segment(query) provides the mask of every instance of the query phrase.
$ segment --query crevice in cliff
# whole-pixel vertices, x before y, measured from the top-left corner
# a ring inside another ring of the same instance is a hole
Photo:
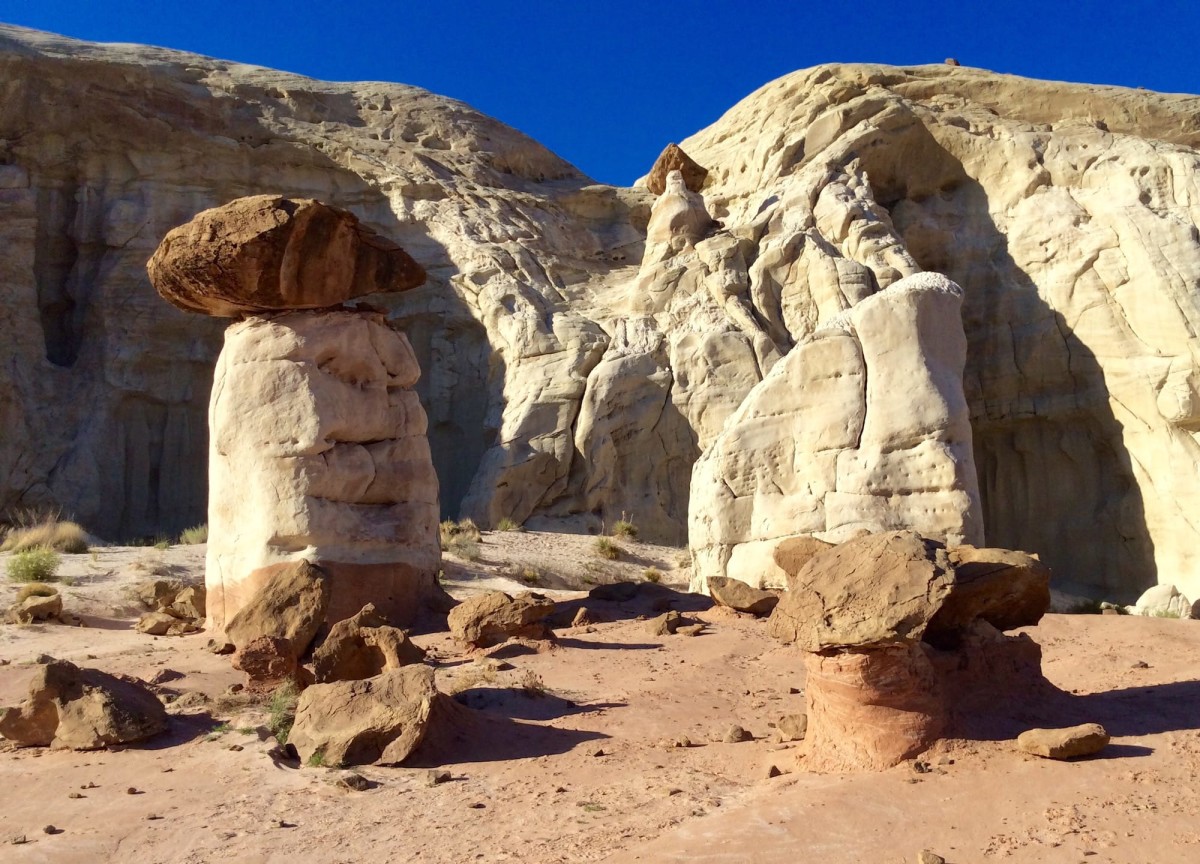
[[[34,272],[37,289],[39,315],[44,337],[47,359],[56,366],[71,367],[78,356],[81,340],[77,300],[72,289],[72,277],[79,259],[79,248],[73,236],[73,228],[78,208],[77,195],[80,187],[75,179],[58,184],[38,187],[37,204],[37,222],[34,255]]]

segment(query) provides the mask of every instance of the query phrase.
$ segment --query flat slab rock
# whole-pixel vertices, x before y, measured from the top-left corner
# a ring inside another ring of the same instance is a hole
[[[1110,743],[1110,736],[1100,724],[1091,723],[1060,729],[1031,729],[1021,734],[1017,739],[1017,749],[1029,754],[1046,758],[1062,760],[1091,755],[1097,753]]]
[[[541,638],[547,636],[547,628],[543,621],[556,610],[554,601],[534,592],[525,592],[514,597],[501,592],[490,592],[468,598],[450,611],[447,623],[452,634],[460,640],[482,648],[514,637]]]

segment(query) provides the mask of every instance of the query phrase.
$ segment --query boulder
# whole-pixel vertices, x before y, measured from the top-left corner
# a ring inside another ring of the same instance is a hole
[[[183,619],[190,619],[201,621],[206,618],[206,588],[202,585],[188,585],[178,592],[166,610],[170,614]]]
[[[173,578],[161,578],[142,581],[133,587],[134,594],[144,607],[153,611],[162,611],[171,605],[179,593],[185,589],[185,584],[182,580]]]
[[[435,687],[433,669],[423,665],[410,665],[369,679],[317,684],[308,687],[299,697],[294,724],[289,735],[289,744],[294,745],[303,763],[308,763],[317,753],[327,767],[372,764],[390,765],[401,763],[413,754],[425,736],[437,700],[446,699]]]
[[[1095,754],[1109,744],[1110,736],[1100,724],[1090,723],[1067,728],[1055,729],[1032,729],[1022,733],[1017,739],[1017,748],[1023,752],[1046,758],[1062,760]]]
[[[676,144],[672,142],[667,145],[656,160],[646,179],[646,185],[649,191],[655,195],[661,195],[665,189],[667,175],[672,171],[679,171],[688,190],[699,193],[709,172],[689,156]]]
[[[1193,604],[1172,584],[1161,584],[1148,589],[1140,596],[1135,605],[1124,607],[1128,614],[1141,616],[1186,619],[1193,618]]]
[[[776,566],[785,574],[789,581],[797,574],[807,561],[817,554],[831,548],[832,544],[809,535],[801,535],[783,539],[777,543],[772,551],[772,558]]]
[[[157,293],[182,310],[220,317],[236,317],[274,311],[327,308],[370,293],[409,290],[425,282],[425,272],[402,248],[363,225],[351,212],[313,200],[264,195],[242,198],[198,214],[191,221],[168,232],[146,266]]]
[[[367,604],[361,611],[351,618],[337,622],[313,654],[313,666],[316,682],[321,683],[369,678],[406,665],[421,662],[426,652],[411,642],[403,630],[389,626],[384,618],[378,615],[373,604]]]
[[[811,558],[801,569],[769,619],[769,633],[785,642],[792,642],[808,653],[832,649],[878,645],[905,640],[921,640],[926,627],[953,589],[954,574],[944,546],[908,530],[872,535],[836,546]]]
[[[237,647],[231,659],[232,667],[247,675],[246,688],[258,692],[269,692],[286,683],[296,683],[300,677],[300,669],[297,659],[298,653],[288,638],[263,634]]]
[[[543,595],[531,592],[525,592],[513,597],[502,592],[489,592],[467,598],[449,613],[447,622],[451,633],[458,639],[479,647],[484,647],[512,638],[547,638],[550,634],[544,619],[554,612],[555,603]]]
[[[414,387],[421,373],[411,344],[382,315],[368,311],[307,312],[252,318],[230,326],[216,367],[211,400],[209,540],[206,551],[207,610],[212,627],[220,630],[256,592],[264,567],[304,555],[328,574],[330,590],[326,619],[329,624],[355,615],[368,601],[396,625],[409,626],[443,596],[436,580],[442,554],[438,543],[439,487],[427,435],[427,417]]]
[[[158,611],[143,614],[134,627],[137,631],[154,636],[178,636],[198,632],[202,629],[202,622],[189,618],[179,618],[167,612]]]
[[[57,749],[93,750],[112,745],[133,743],[147,739],[167,729],[167,714],[164,706],[142,682],[134,678],[111,675],[97,670],[78,667],[67,661],[46,658],[30,683],[27,699],[17,707],[7,709],[0,718],[0,735],[21,746],[50,746]]]
[[[63,603],[61,595],[57,592],[49,596],[32,595],[12,605],[8,611],[8,618],[12,623],[23,624],[59,618],[63,610]]]
[[[808,725],[808,718],[806,713],[792,713],[781,716],[774,724],[780,741],[787,742],[803,740],[806,736]]]
[[[251,574],[246,581],[260,587],[223,628],[229,640],[240,648],[263,636],[287,639],[294,660],[304,654],[325,619],[330,597],[330,581],[322,569],[303,559],[267,566]]]
[[[954,573],[953,589],[928,624],[925,640],[935,645],[952,647],[957,633],[963,632],[976,619],[986,621],[1000,632],[1038,623],[1050,606],[1050,570],[1037,558],[1020,551],[960,546],[948,550],[948,557]]]
[[[779,595],[775,592],[753,588],[740,580],[725,577],[713,576],[708,581],[709,594],[718,605],[753,614],[759,617],[769,615],[779,601]]]

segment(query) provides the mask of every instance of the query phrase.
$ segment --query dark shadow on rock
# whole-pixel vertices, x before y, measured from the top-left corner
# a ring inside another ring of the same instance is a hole
[[[429,721],[429,729],[423,742],[414,754],[404,762],[405,767],[430,768],[450,764],[511,760],[566,753],[585,742],[608,738],[606,734],[597,731],[561,729],[511,719],[492,712],[475,711],[446,696],[436,702]]]
[[[223,724],[207,712],[199,713],[170,715],[167,731],[143,742],[125,746],[145,750],[163,750],[193,741],[211,733]]]
[[[987,545],[1036,552],[1054,571],[1054,587],[1129,603],[1158,580],[1153,545],[1147,529],[1143,497],[1110,402],[1104,372],[1092,348],[1085,344],[1062,314],[1049,306],[1030,277],[1010,255],[1008,238],[994,221],[985,188],[968,174],[959,160],[939,143],[916,114],[901,109],[855,145],[880,204],[886,207],[911,254],[924,269],[945,274],[964,289],[963,323],[968,342],[964,387],[970,408],[975,457]]]

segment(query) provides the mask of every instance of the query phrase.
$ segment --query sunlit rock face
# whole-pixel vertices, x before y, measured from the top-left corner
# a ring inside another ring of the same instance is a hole
[[[401,322],[423,372],[415,388],[426,409],[444,516],[472,515],[486,525],[505,517],[546,528],[595,531],[626,514],[651,539],[686,542],[692,468],[745,398],[782,358],[842,311],[915,272],[941,273],[963,288],[964,378],[986,542],[1039,552],[1061,584],[1130,601],[1161,577],[1196,595],[1200,393],[1196,341],[1200,271],[1196,171],[1200,99],[1121,89],[1029,81],[961,67],[821,66],[772,81],[680,146],[708,175],[697,185],[710,226],[664,258],[645,254],[654,192],[599,186],[527,137],[455,101],[402,85],[335,84],[158,49],[93,45],[5,27],[0,40],[0,235],[8,252],[0,264],[0,334],[13,358],[0,372],[0,506],[59,504],[106,538],[173,532],[205,519],[206,404],[223,325],[176,311],[154,297],[143,267],[163,235],[201,210],[249,194],[287,194],[344,206],[427,268],[426,286],[377,304]]]
[[[354,614],[368,602],[396,623],[411,623],[439,591],[438,488],[426,436],[427,418],[413,388],[420,371],[408,340],[376,313],[351,311],[290,312],[270,317],[253,317],[229,328],[216,371],[211,406],[209,537],[206,565],[209,619],[218,629],[260,589],[263,567],[298,558],[314,562],[327,574],[331,585],[328,619],[333,623]]]

